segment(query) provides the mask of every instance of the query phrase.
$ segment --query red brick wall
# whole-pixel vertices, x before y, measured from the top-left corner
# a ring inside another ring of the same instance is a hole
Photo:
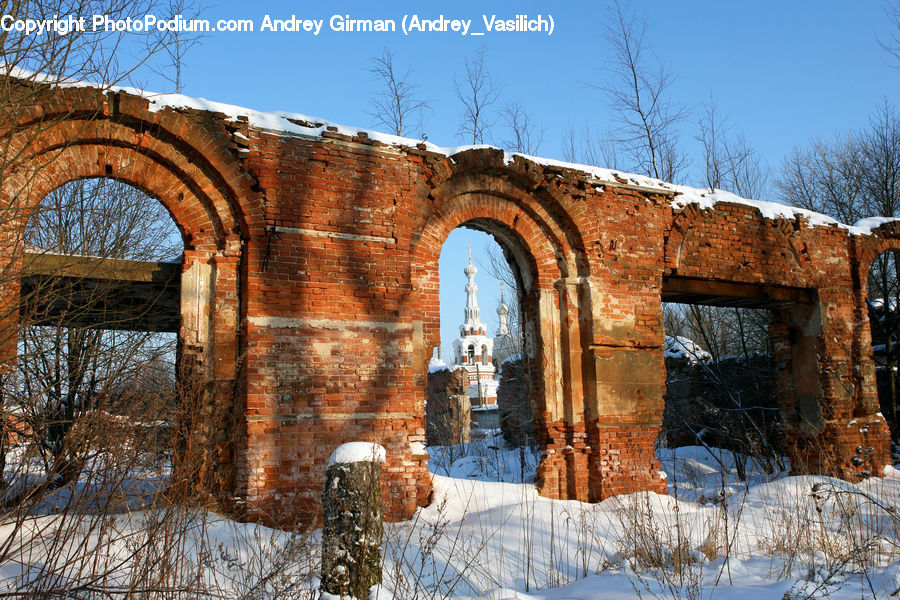
[[[861,323],[863,263],[879,238],[853,238],[843,229],[815,227],[793,220],[767,221],[750,206],[719,204],[714,210],[672,209],[670,193],[593,180],[578,170],[536,164],[519,156],[507,164],[501,152],[484,148],[446,157],[417,147],[389,148],[362,135],[350,137],[331,130],[314,137],[279,135],[194,109],[149,112],[140,98],[80,92],[61,98],[61,105],[87,103],[100,118],[66,118],[28,142],[37,149],[23,166],[47,172],[46,182],[23,192],[7,177],[3,193],[8,202],[31,202],[69,178],[111,174],[149,191],[167,206],[186,238],[182,337],[199,373],[202,422],[193,426],[206,450],[206,482],[231,510],[272,523],[293,524],[317,520],[326,460],[335,446],[354,439],[382,443],[389,452],[382,479],[387,516],[406,519],[429,495],[430,479],[419,446],[424,440],[425,374],[432,347],[439,344],[438,260],[442,243],[453,229],[464,224],[492,233],[512,257],[524,283],[525,356],[536,406],[535,436],[546,452],[538,472],[538,490],[550,497],[592,500],[641,489],[665,492],[653,446],[662,419],[665,371],[662,355],[661,289],[666,275],[814,289],[818,310],[809,344],[799,348],[786,312],[772,326],[790,368],[780,374],[783,411],[796,410],[797,386],[806,390],[823,422],[819,428],[785,427],[785,441],[798,472],[833,472],[852,479],[860,469],[849,452],[864,443],[867,469],[877,474],[887,457],[887,436],[872,410],[874,383],[867,324]],[[794,368],[813,376],[796,378]]]

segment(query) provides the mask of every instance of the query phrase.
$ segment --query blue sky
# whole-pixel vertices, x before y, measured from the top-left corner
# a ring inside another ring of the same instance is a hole
[[[183,69],[184,93],[257,109],[299,112],[362,128],[373,128],[370,99],[377,87],[368,70],[371,58],[390,47],[399,66],[412,68],[411,79],[434,109],[425,115],[424,130],[431,142],[448,146],[467,143],[457,132],[461,109],[454,93],[453,78],[463,71],[463,60],[482,45],[487,48],[486,65],[503,91],[498,106],[517,100],[546,131],[540,154],[560,159],[562,139],[567,127],[607,129],[614,117],[597,87],[608,81],[609,48],[601,33],[610,16],[608,2],[314,2],[222,2],[204,11],[204,18],[251,18],[258,28],[264,17],[325,19],[321,34],[281,32],[212,33],[188,53]],[[863,126],[881,98],[900,99],[900,74],[878,43],[895,33],[879,1],[655,1],[633,2],[631,9],[647,21],[649,44],[676,77],[671,99],[695,108],[712,96],[736,132],[742,132],[775,172],[787,152],[817,136],[825,138]],[[482,14],[510,18],[518,14],[553,16],[554,34],[496,33],[475,37],[449,33],[340,33],[328,30],[328,20],[334,15],[401,21],[405,15],[470,19],[481,29]],[[477,256],[486,238],[455,234],[446,246],[442,269],[442,297],[445,353],[462,316],[465,246],[471,242]],[[694,138],[699,110],[693,111],[681,125],[682,144],[696,155],[684,183],[702,185]],[[497,291],[482,271],[478,279],[483,316],[493,328]],[[171,91],[169,83],[149,73],[135,83],[156,91]],[[504,132],[497,128],[490,140],[503,139]]]

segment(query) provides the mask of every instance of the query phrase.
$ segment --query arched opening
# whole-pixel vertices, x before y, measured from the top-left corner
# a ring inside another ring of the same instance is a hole
[[[592,344],[603,339],[592,330],[594,305],[602,297],[592,278],[581,229],[571,212],[571,201],[552,186],[536,185],[541,176],[517,159],[511,166],[505,163],[501,152],[474,150],[461,153],[444,162],[445,167],[433,181],[431,213],[412,244],[412,309],[418,311],[422,330],[422,364],[426,365],[433,348],[441,345],[441,302],[437,299],[448,278],[438,278],[438,262],[443,245],[455,228],[473,229],[493,236],[512,270],[519,303],[522,369],[536,445],[541,452],[535,479],[538,492],[546,497],[584,499],[603,496],[605,477],[598,453],[591,450],[612,427],[598,428],[599,386],[593,374],[602,363]],[[495,349],[492,360],[501,363]],[[513,296],[506,287],[506,298]]]
[[[195,420],[181,432],[192,437],[192,443],[176,445],[175,470],[187,489],[212,491],[216,502],[233,497],[243,483],[236,478],[240,439],[231,415],[236,397],[240,347],[239,319],[241,304],[238,273],[247,228],[236,198],[254,195],[240,178],[229,177],[238,167],[222,154],[207,156],[196,153],[177,135],[156,137],[144,129],[140,145],[134,146],[135,130],[126,124],[101,121],[102,135],[96,132],[94,123],[73,125],[65,147],[57,148],[55,139],[61,134],[52,127],[33,137],[29,143],[37,151],[17,166],[20,176],[3,179],[3,194],[28,216],[51,191],[73,180],[104,178],[129,184],[158,200],[157,208],[168,212],[177,225],[185,247],[181,265],[165,265],[155,272],[139,271],[126,274],[133,279],[146,278],[151,288],[166,271],[181,289],[170,295],[174,317],[164,327],[178,332],[178,395],[203,408],[184,413],[183,418]],[[19,281],[6,288],[3,301],[13,308],[3,318],[3,356],[14,369],[19,312]],[[3,233],[14,239],[11,266],[18,271],[22,257],[21,238],[26,218],[7,223]],[[158,116],[152,132],[184,131],[186,125],[179,116]],[[207,134],[192,130],[191,140],[200,144]],[[78,279],[95,281],[76,265]],[[138,114],[131,124],[139,122],[144,115]],[[146,311],[143,316],[157,318]]]
[[[897,398],[900,393],[900,376],[897,371],[900,366],[900,270],[900,250],[890,249],[878,254],[870,265],[867,283],[867,303],[872,342],[872,356],[875,366],[878,397],[881,412],[888,421],[892,439],[896,441],[900,440],[900,429],[898,425]]]
[[[237,368],[239,290],[235,276],[247,231],[236,199],[253,196],[229,150],[219,149],[205,126],[172,111],[148,112],[146,102],[126,100],[121,93],[54,90],[51,104],[27,108],[41,117],[4,140],[14,150],[0,189],[8,219],[2,224],[6,277],[2,286],[3,361],[0,378],[3,405],[0,417],[0,493],[13,533],[6,542],[7,556],[24,556],[44,547],[39,572],[24,576],[36,594],[62,595],[87,581],[123,581],[126,588],[135,584],[121,566],[138,578],[155,571],[160,557],[181,546],[198,504],[228,508],[216,493],[240,494],[223,456],[236,456],[235,427],[228,429],[237,388],[229,368]],[[166,586],[188,589],[194,569],[165,569]],[[54,525],[39,531],[22,524],[48,512]],[[226,426],[210,427],[208,415],[228,414]],[[186,355],[201,368],[184,378]],[[106,551],[120,552],[124,563],[101,559]],[[206,466],[215,453],[217,471]],[[213,354],[223,367],[213,370]],[[173,364],[179,362],[177,387]]]
[[[131,185],[111,178],[76,179],[51,190],[32,211],[24,231],[18,342],[15,372],[4,386],[4,413],[14,415],[13,436],[22,467],[41,470],[52,489],[77,484],[85,478],[102,482],[111,491],[137,479],[148,482],[147,494],[161,491],[172,459],[172,422],[175,412],[175,371],[180,300],[178,290],[183,249],[182,236],[163,204]]]
[[[509,481],[533,479],[538,460],[532,420],[535,389],[531,384],[523,353],[524,337],[518,306],[530,300],[520,284],[524,279],[535,280],[530,272],[524,277],[515,253],[524,256],[511,237],[502,236],[502,225],[490,221],[478,224],[466,223],[451,232],[442,246],[440,258],[440,344],[434,349],[428,394],[426,422],[432,471],[444,474]],[[514,307],[514,323],[509,319],[510,305]],[[537,306],[533,301],[529,306],[536,312]]]

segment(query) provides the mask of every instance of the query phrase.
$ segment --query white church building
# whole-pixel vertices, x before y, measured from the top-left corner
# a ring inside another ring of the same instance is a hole
[[[494,358],[494,338],[488,336],[486,326],[481,320],[477,297],[478,287],[474,280],[478,271],[472,262],[470,245],[468,263],[464,270],[467,281],[465,288],[466,294],[466,303],[463,323],[459,326],[460,337],[453,341],[453,362],[448,366],[452,370],[463,368],[468,372],[470,385],[466,391],[472,408],[473,426],[482,429],[494,429],[499,427],[497,396],[499,380]],[[501,292],[501,302],[497,309],[500,325],[496,333],[498,338],[509,334],[507,323],[508,308],[503,301]]]

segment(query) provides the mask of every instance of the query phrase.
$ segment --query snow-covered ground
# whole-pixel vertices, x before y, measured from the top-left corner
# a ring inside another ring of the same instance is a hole
[[[372,592],[379,598],[469,598],[567,600],[631,598],[889,598],[900,586],[900,471],[888,467],[885,478],[873,478],[856,485],[824,477],[787,477],[751,460],[746,461],[746,481],[738,481],[735,461],[744,459],[729,452],[694,447],[658,450],[669,487],[669,495],[633,494],[594,504],[546,499],[538,496],[532,482],[538,453],[506,448],[497,436],[464,447],[430,448],[435,500],[408,522],[385,525],[384,584]],[[160,502],[114,515],[62,514],[24,516],[0,526],[0,594],[29,587],[61,590],[81,584],[81,592],[56,597],[100,598],[110,591],[169,589],[168,597],[317,598],[319,531],[291,534],[251,524],[239,524],[202,510],[183,509]],[[85,574],[100,571],[103,575],[92,579]]]
[[[744,459],[724,450],[713,455],[701,446],[658,451],[669,485],[669,495],[637,494],[609,499],[598,504],[548,500],[537,495],[533,485],[492,482],[489,476],[503,463],[507,472],[516,473],[518,452],[499,450],[499,460],[473,453],[455,460],[449,472],[453,477],[435,475],[435,503],[418,512],[414,525],[419,533],[409,537],[407,524],[392,525],[386,550],[386,588],[398,586],[397,561],[410,565],[428,564],[421,588],[437,587],[436,597],[519,599],[702,598],[883,598],[900,589],[900,515],[895,512],[900,506],[900,471],[888,467],[887,476],[855,485],[825,477],[791,477],[766,472],[764,466],[747,460],[747,481],[737,481],[735,461]],[[428,559],[416,542],[398,547],[391,539],[415,539],[439,529],[443,532]],[[489,472],[473,469],[482,459]]]
[[[497,429],[482,439],[475,440],[470,443],[453,446],[433,446],[427,449],[429,453],[428,470],[435,474],[457,479],[475,479],[490,482],[533,483],[536,469],[540,461],[540,455],[536,448],[508,448]]]

